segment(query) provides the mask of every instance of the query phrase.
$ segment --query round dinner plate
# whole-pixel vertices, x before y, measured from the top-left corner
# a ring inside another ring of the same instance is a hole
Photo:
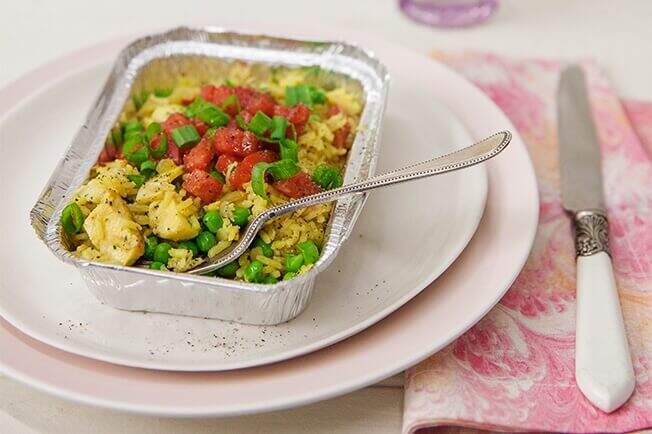
[[[515,133],[511,147],[489,163],[489,194],[484,216],[471,242],[451,267],[411,301],[379,323],[348,339],[315,352],[275,364],[231,371],[190,373],[137,369],[99,361],[65,352],[26,336],[4,321],[0,321],[0,347],[12,350],[0,352],[0,370],[13,377],[39,388],[76,401],[118,409],[144,413],[181,416],[214,416],[280,409],[328,398],[371,384],[405,369],[445,346],[479,320],[502,296],[516,277],[527,257],[535,234],[538,215],[538,201],[535,176],[525,146]],[[390,65],[396,65],[408,72],[409,81],[427,84],[416,93],[430,95],[453,112],[476,139],[502,129],[515,130],[502,112],[474,86],[441,64],[385,43],[358,36],[357,40],[375,51],[389,66],[396,82],[397,76]],[[115,44],[105,44],[61,59],[34,72],[3,91],[0,104],[13,105],[46,80],[74,67],[79,69],[79,77],[90,73],[87,65],[103,60],[106,52],[115,53]],[[70,287],[62,288],[50,285],[46,268],[59,266],[56,261],[48,261],[41,245],[25,239],[20,249],[27,250],[36,265],[29,272],[38,276],[41,285],[75,294],[76,278],[70,278]],[[434,254],[432,246],[419,242],[401,259],[403,264],[416,269],[428,264],[428,257]],[[43,144],[46,159],[30,154],[40,163],[32,166],[30,176],[49,171],[61,148]],[[329,273],[358,275],[362,258],[351,258],[348,263],[332,264]],[[72,329],[92,333],[85,323],[65,324],[55,326],[65,336]],[[419,198],[422,207],[451,207],[433,194],[430,199]],[[383,152],[387,151],[390,138],[400,143],[406,138],[399,134],[391,136],[391,121],[389,117]],[[377,276],[378,286],[363,288],[378,297],[386,290],[382,285],[383,276]],[[10,180],[3,170],[4,185],[22,186],[23,178]],[[61,300],[57,294],[41,293],[46,299],[39,306]],[[327,290],[319,290],[311,306],[329,298]],[[465,131],[450,130],[450,139],[461,138]],[[14,259],[12,273],[18,273],[23,264]],[[364,241],[370,233],[363,230],[354,236]],[[29,104],[29,100],[12,112],[13,117]],[[397,189],[388,192],[409,195],[412,191]],[[123,324],[125,335],[138,332]],[[108,307],[96,314],[115,315]],[[372,214],[371,199],[363,214]],[[315,328],[322,327],[323,321],[315,319]],[[106,343],[97,338],[98,350]],[[301,316],[314,321],[307,311]],[[31,181],[25,181],[25,189],[29,188]],[[3,214],[2,227],[8,222]],[[393,91],[401,88],[394,82]],[[6,305],[4,293],[0,303]],[[166,326],[165,318],[158,326]],[[72,97],[61,93],[60,98]],[[358,228],[366,221],[361,218]]]
[[[13,109],[0,123],[3,158],[0,162],[0,172],[10,186],[20,179],[20,193],[5,197],[4,222],[0,229],[4,247],[0,252],[0,316],[28,335],[58,348],[80,355],[123,365],[153,369],[192,371],[210,371],[236,369],[275,362],[307,353],[334,343],[370,326],[407,302],[436,278],[457,258],[474,233],[484,210],[487,192],[486,168],[482,166],[374,192],[370,197],[352,235],[330,267],[318,276],[312,301],[304,312],[294,320],[275,326],[261,327],[222,321],[163,314],[121,311],[102,304],[90,293],[74,268],[57,260],[36,237],[26,215],[108,76],[115,53],[107,50],[103,59],[50,82]],[[383,171],[451,152],[472,142],[470,134],[429,89],[429,77],[414,78],[396,59],[387,63],[393,81],[387,105],[378,171]],[[38,118],[38,128],[32,127]]]

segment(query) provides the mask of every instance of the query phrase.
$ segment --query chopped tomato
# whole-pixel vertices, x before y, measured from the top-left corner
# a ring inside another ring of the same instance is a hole
[[[244,157],[259,150],[260,145],[258,140],[254,134],[250,132],[246,132],[232,126],[217,129],[214,138],[215,149],[218,154],[228,154],[240,157]]]
[[[239,163],[241,160],[231,155],[227,154],[223,154],[218,157],[216,165],[216,169],[221,173],[225,174],[229,166],[234,163]]]
[[[191,172],[198,169],[201,170],[207,170],[213,158],[214,154],[212,139],[205,137],[184,156],[184,163],[186,172]]]
[[[107,142],[104,147],[98,158],[99,163],[109,162],[115,160],[117,155],[117,150],[115,146],[112,142]]]
[[[162,125],[163,130],[167,133],[167,142],[168,148],[167,157],[172,159],[177,164],[182,164],[182,155],[184,152],[177,146],[172,137],[172,130],[181,126],[188,125],[193,122],[181,113],[172,113]]]
[[[299,198],[321,192],[321,188],[314,182],[312,180],[308,174],[304,172],[299,172],[294,176],[285,180],[278,181],[273,184],[276,189],[285,195],[291,198]]]
[[[350,131],[350,126],[348,123],[338,129],[334,132],[333,145],[338,148],[342,148],[346,146],[346,142]]]
[[[206,85],[201,90],[201,95],[203,99],[216,105],[219,107],[224,109],[228,114],[234,116],[237,112],[237,105],[230,105],[227,107],[223,107],[225,100],[230,96],[235,94],[234,88],[227,86],[218,86]]]
[[[242,109],[253,115],[257,112],[260,111],[270,116],[273,115],[275,103],[274,99],[268,94],[250,88],[242,87],[235,87],[234,91],[238,98]]]
[[[204,170],[195,170],[186,176],[182,186],[188,193],[201,199],[202,204],[207,204],[213,202],[219,198],[224,184],[221,183]]]
[[[251,179],[251,171],[255,165],[261,162],[265,162],[270,163],[278,160],[278,156],[275,152],[264,150],[249,155],[240,162],[232,174],[230,180],[231,185],[237,188],[241,188],[243,184],[248,183]]]

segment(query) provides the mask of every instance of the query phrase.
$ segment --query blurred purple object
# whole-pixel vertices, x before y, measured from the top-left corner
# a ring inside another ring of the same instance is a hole
[[[414,20],[421,23],[433,26],[442,27],[463,27],[475,25],[485,22],[494,12],[498,7],[498,0],[399,0],[399,4],[404,13]]]

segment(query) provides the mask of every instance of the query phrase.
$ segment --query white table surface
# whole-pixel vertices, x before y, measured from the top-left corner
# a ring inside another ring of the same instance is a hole
[[[157,0],[121,2],[81,0],[3,0],[0,6],[0,88],[34,68],[65,53],[111,38],[154,28],[164,28],[189,23],[210,23],[219,26],[224,18],[231,20],[275,21],[290,26],[294,23],[304,28],[318,22],[319,28],[332,28],[335,36],[338,28],[356,28],[360,31],[377,33],[381,37],[425,53],[432,49],[491,51],[511,56],[573,59],[594,58],[605,69],[616,90],[626,97],[652,100],[652,61],[648,45],[652,38],[652,2],[644,0],[615,2],[604,0],[501,0],[501,8],[492,21],[475,28],[460,30],[436,30],[415,24],[399,13],[396,0],[248,1],[243,0],[175,1]],[[164,433],[255,432],[288,433],[310,432],[321,433],[395,433],[400,430],[402,402],[402,378],[397,376],[382,383],[342,397],[296,409],[260,415],[222,419],[168,419],[128,415],[74,404],[52,397],[0,376],[0,433]]]

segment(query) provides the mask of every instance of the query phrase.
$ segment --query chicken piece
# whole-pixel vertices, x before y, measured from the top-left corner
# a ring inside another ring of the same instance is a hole
[[[162,200],[165,192],[170,191],[175,192],[175,186],[162,177],[156,176],[147,181],[138,191],[135,201],[139,204],[148,205],[153,202]]]
[[[105,261],[121,265],[131,265],[144,254],[144,240],[140,230],[141,228],[133,219],[124,200],[116,192],[110,191],[105,194],[100,204],[89,214],[84,223],[84,229],[88,235],[91,242]]]
[[[189,198],[184,200],[176,191],[166,191],[163,195],[162,199],[153,201],[149,206],[149,224],[155,234],[160,237],[168,240],[179,241],[191,239],[197,236],[201,230],[198,215],[199,206],[193,199]]]

